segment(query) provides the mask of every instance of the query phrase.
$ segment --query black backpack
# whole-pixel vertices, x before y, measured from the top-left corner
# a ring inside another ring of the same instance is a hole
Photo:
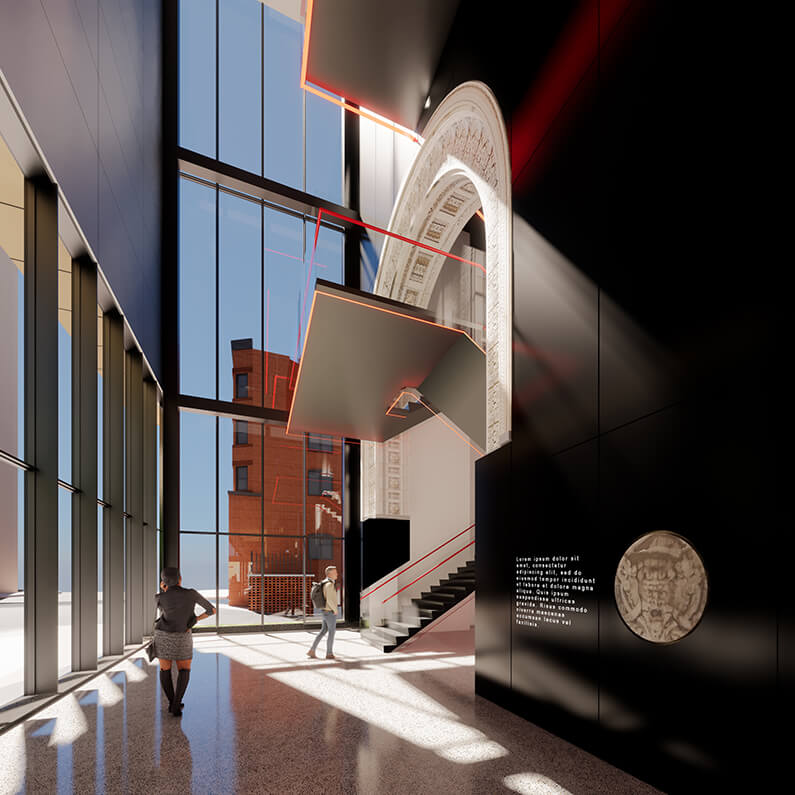
[[[323,610],[326,606],[326,602],[324,594],[324,585],[330,581],[326,578],[318,582],[314,582],[311,588],[310,595],[313,605],[316,610]]]

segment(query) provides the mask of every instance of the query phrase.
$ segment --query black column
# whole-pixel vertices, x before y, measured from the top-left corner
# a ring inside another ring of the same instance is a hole
[[[26,474],[25,499],[24,625],[25,629],[25,694],[56,692],[58,677],[58,373],[58,261],[57,186],[42,178],[25,181],[25,233],[24,248],[25,270],[24,288],[25,292],[25,446],[24,457],[35,468]]]
[[[344,590],[345,596],[344,605],[346,621],[354,625],[358,624],[360,617],[360,593],[363,587],[362,570],[362,539],[360,517],[360,443],[346,442],[343,449],[344,460],[343,464],[344,478],[343,508],[344,548]]]
[[[346,206],[358,213],[360,200],[360,162],[359,115],[349,112],[344,112],[344,195],[343,199]],[[360,289],[360,259],[361,227],[352,224],[345,234],[344,260],[345,276],[344,282],[346,286]]]
[[[85,259],[72,262],[72,463],[73,481],[79,490],[72,498],[72,558],[73,562],[72,609],[72,669],[77,671],[97,668],[97,593],[98,589],[97,544],[97,275],[95,264]]]
[[[110,505],[104,509],[103,546],[103,655],[122,654],[124,646],[124,518],[123,514],[124,496],[124,367],[123,322],[119,314],[114,310],[105,312],[103,322],[103,409],[104,421],[103,436],[104,500]]]
[[[153,381],[145,380],[143,384],[143,539],[144,547],[142,591],[143,595],[144,623],[144,633],[149,635],[154,612],[152,597],[156,593],[158,580],[157,563],[157,421],[158,402],[157,387]]]
[[[142,356],[136,349],[125,352],[125,404],[126,502],[125,509],[128,515],[126,519],[126,579],[126,621],[125,642],[138,644],[143,638],[143,568],[144,552],[143,529],[143,403]]]

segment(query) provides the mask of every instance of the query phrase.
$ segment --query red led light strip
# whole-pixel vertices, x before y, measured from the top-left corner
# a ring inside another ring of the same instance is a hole
[[[357,114],[408,138],[417,143],[422,144],[417,134],[389,121],[375,116],[331,95],[326,92],[307,84],[307,75],[308,53],[313,11],[314,0],[308,0],[307,4],[305,30],[300,81],[300,88],[316,95],[323,99],[339,106],[346,110]]]
[[[474,544],[476,540],[473,540],[461,548],[444,560],[424,573],[424,574],[417,578],[382,601],[382,605],[423,578],[466,549]]]
[[[403,573],[424,560],[429,556],[434,553],[474,527],[476,527],[474,523],[469,526],[452,537],[433,550],[409,565],[396,574],[391,577],[387,580],[361,596],[361,599],[363,599],[390,582]]]
[[[380,233],[443,256],[470,265],[479,269],[486,273],[485,266],[477,262],[473,261],[406,237],[382,228],[348,217],[327,209],[321,208],[318,214],[318,224],[323,214],[330,215],[340,219]]]

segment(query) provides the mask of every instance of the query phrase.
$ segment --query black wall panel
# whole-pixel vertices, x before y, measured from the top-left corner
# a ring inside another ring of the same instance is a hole
[[[46,0],[3,4],[0,31],[0,65],[56,177],[156,374],[160,376],[160,143],[161,3],[154,0]]]
[[[511,688],[511,627],[513,566],[509,556],[504,553],[506,535],[511,529],[511,446],[507,445],[476,461],[476,556],[478,574],[476,608],[476,692],[486,696]]]
[[[772,791],[786,741],[775,731],[776,719],[789,719],[793,622],[785,568],[791,552],[791,519],[780,469],[784,408],[781,259],[768,250],[770,219],[760,219],[755,206],[763,194],[753,182],[768,143],[760,123],[768,75],[745,47],[765,40],[767,21],[752,12],[741,17],[683,3],[590,1],[533,3],[531,24],[505,26],[505,14],[483,15],[481,4],[463,0],[434,81],[425,121],[445,94],[465,79],[481,79],[493,89],[504,113],[513,160],[514,266],[514,364],[512,443],[477,462],[478,594],[476,625],[476,691],[671,792]],[[618,615],[612,588],[619,559],[634,539],[657,528],[683,534],[702,555],[709,579],[709,597],[702,621],[688,637],[668,646],[652,644],[633,635]],[[512,614],[516,557],[579,554],[598,579],[592,613],[571,630],[519,626]],[[527,120],[550,119],[542,135]]]

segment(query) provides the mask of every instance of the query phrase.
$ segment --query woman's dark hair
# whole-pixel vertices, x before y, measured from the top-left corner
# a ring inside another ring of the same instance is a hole
[[[178,585],[179,580],[181,576],[178,568],[174,567],[164,567],[161,572],[161,580],[166,586],[170,587]]]

